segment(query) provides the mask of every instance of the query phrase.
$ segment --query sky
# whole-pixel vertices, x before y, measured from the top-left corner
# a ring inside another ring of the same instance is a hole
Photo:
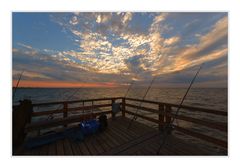
[[[88,13],[84,12],[66,13],[32,13],[14,12],[12,15],[12,38],[13,86],[15,86],[20,75],[23,72],[19,87],[116,87],[127,86],[133,80],[138,84],[143,86],[148,84],[154,76],[157,76],[154,85],[161,87],[186,87],[192,79],[199,67],[204,64],[195,84],[196,87],[227,87],[228,71],[228,14],[224,12],[215,13],[195,13],[137,12],[110,12],[112,13],[96,12]]]

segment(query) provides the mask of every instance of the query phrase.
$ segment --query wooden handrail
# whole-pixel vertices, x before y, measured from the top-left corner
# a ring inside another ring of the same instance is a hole
[[[195,111],[203,112],[208,113],[210,113],[218,115],[227,116],[227,112],[218,110],[209,109],[197,107],[194,107],[183,105],[182,104],[181,108],[184,109]],[[180,106],[176,104],[175,104],[160,102],[155,101],[143,100],[131,98],[126,98],[126,100],[134,101],[138,101],[147,103],[159,105],[157,104],[163,104],[167,106],[176,107]]]
[[[100,101],[103,101],[115,99],[116,100],[124,98],[122,97],[111,97],[107,98],[103,98],[89,99],[74,100],[66,101],[57,101],[53,102],[41,103],[33,103],[33,107],[39,106],[43,106],[56,105],[67,103],[70,104],[84,102]],[[17,107],[18,105],[16,104],[14,105],[13,106],[13,107]]]
[[[28,132],[36,130],[44,129],[57,126],[70,124],[71,123],[78,122],[91,118],[93,118],[102,114],[109,114],[112,112],[110,111],[102,111],[102,112],[86,114],[78,115],[74,116],[70,116],[66,118],[59,118],[51,120],[43,121],[36,122],[28,124],[25,128],[25,132]]]
[[[130,107],[137,108],[141,110],[148,111],[153,113],[165,115],[166,116],[175,118],[181,120],[190,122],[201,125],[211,128],[217,129],[221,131],[227,132],[227,124],[225,123],[219,123],[211,121],[205,121],[198,119],[194,118],[181,115],[175,115],[171,113],[167,113],[161,112],[158,110],[145,107],[140,107],[135,105],[129,104],[125,104],[126,107]]]
[[[173,125],[176,130],[191,136],[207,141],[222,147],[227,148],[227,142],[226,142],[222,140],[211,137],[210,136],[195,132],[191,131],[181,127],[174,125]],[[153,122],[157,124],[161,123],[160,121],[149,117],[138,114],[135,113],[128,110],[125,110],[125,112],[131,115],[134,115],[140,118]]]
[[[173,125],[176,130],[189,135],[203,140],[207,141],[220,146],[226,148],[227,148],[228,144],[227,146],[227,142],[222,140],[211,137],[210,136],[199,133],[192,131],[186,129],[175,125]]]
[[[42,106],[57,105],[66,103],[70,104],[83,102],[100,101],[111,100],[124,99],[122,98],[124,97],[115,97],[111,98],[107,98],[89,99],[82,100],[64,101],[55,102],[41,103],[37,103],[33,104],[33,107]],[[218,110],[209,109],[197,107],[194,107],[183,105],[182,104],[181,108],[193,111],[197,111],[202,112],[214,114],[218,115],[227,116],[227,112]],[[180,105],[168,103],[162,102],[152,101],[148,100],[144,100],[132,98],[124,98],[125,100],[135,101],[147,103],[155,104],[157,105],[162,104],[166,106],[177,107]],[[16,107],[19,105],[15,105],[12,107]]]
[[[78,107],[68,108],[68,112],[74,111],[85,110],[89,110],[98,108],[103,107],[109,107],[112,105],[110,104],[102,104],[100,105],[86,106]],[[51,110],[47,111],[37,112],[32,113],[32,115],[33,117],[47,115],[61,113],[63,113],[64,109],[60,109],[58,110]]]

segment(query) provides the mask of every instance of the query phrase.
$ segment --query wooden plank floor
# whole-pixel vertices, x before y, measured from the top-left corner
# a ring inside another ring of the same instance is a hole
[[[108,121],[109,125],[107,130],[101,133],[100,133],[86,137],[83,142],[78,142],[67,139],[60,140],[54,143],[42,146],[34,149],[28,150],[24,149],[20,151],[18,155],[156,155],[159,147],[163,139],[161,134],[157,130],[135,121],[132,125],[130,129],[127,129],[128,124],[130,121],[130,119],[121,117],[117,117],[115,120],[109,119]],[[167,137],[167,141],[161,149],[159,154],[162,155],[218,155],[211,152],[203,149],[193,144],[184,141],[172,135]]]

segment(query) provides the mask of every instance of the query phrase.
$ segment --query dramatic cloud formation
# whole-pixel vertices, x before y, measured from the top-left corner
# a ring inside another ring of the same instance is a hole
[[[175,81],[180,72],[184,75],[191,77],[195,67],[203,63],[206,65],[199,81],[205,87],[219,83],[222,87],[226,87],[227,83],[227,65],[228,43],[228,17],[226,13],[133,13],[129,12],[107,13],[51,13],[37,14],[31,13],[27,14],[15,13],[13,16],[14,23],[13,32],[13,80],[17,79],[22,70],[25,70],[22,80],[31,81],[44,81],[48,82],[61,81],[64,83],[70,82],[89,83],[98,83],[96,86],[102,86],[99,83],[111,83],[111,86],[120,86],[130,82],[133,79],[140,81],[144,81],[149,80],[152,76],[157,75],[162,82],[170,83]],[[27,17],[35,18],[36,23],[31,21],[24,23],[21,19],[27,20]],[[84,84],[75,86],[86,86]]]

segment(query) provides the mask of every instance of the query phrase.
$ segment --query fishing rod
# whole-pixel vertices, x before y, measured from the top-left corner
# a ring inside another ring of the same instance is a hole
[[[124,98],[126,98],[128,94],[134,83],[134,78],[132,78],[131,82],[125,94]],[[139,70],[137,70],[135,74],[135,76],[136,78],[139,72]]]
[[[153,83],[156,78],[156,76],[154,76],[150,83],[150,84],[147,89],[142,99],[142,100],[137,108],[136,112],[135,112],[133,117],[130,122],[127,128],[129,129],[131,126],[133,121],[137,119],[136,113],[137,114],[138,113],[140,106],[141,108],[142,103],[145,99],[145,98],[147,95],[149,91],[152,86]]]
[[[24,70],[23,70],[20,75],[16,86],[13,92],[13,100],[14,100],[17,89],[20,82],[22,76],[24,72]]]
[[[194,82],[199,73],[202,68],[202,66],[205,64],[201,64],[201,65],[196,73],[194,77],[191,81],[189,86],[180,103],[178,106],[178,107],[175,113],[175,116],[177,116],[179,112],[186,97]],[[166,141],[168,134],[167,135],[168,130],[166,132],[166,128],[167,129],[169,129],[173,122],[174,122],[175,118],[176,117],[172,117],[170,122],[166,125],[165,124],[164,131],[164,135],[163,140],[159,148],[158,149],[157,153],[158,155],[161,149],[164,145],[166,142]]]

